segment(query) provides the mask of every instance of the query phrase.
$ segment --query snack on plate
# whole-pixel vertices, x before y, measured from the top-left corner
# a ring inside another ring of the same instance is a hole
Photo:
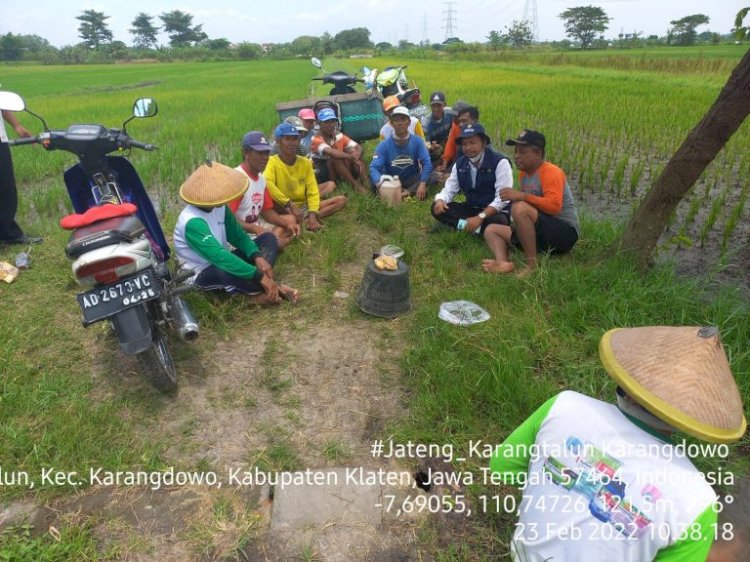
[[[11,283],[15,280],[19,273],[19,269],[7,262],[2,261],[0,264],[0,279],[7,283]]]
[[[397,259],[391,256],[381,255],[374,260],[377,268],[381,270],[389,270],[393,271],[398,268]]]

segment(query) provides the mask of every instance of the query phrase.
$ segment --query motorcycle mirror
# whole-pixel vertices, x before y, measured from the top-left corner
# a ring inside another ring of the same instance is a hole
[[[369,67],[367,66],[363,66],[361,70],[361,73],[364,75],[369,75],[371,71]]]
[[[322,69],[322,62],[316,57],[312,57],[310,60],[311,64],[316,67],[320,69]]]
[[[10,111],[16,112],[25,110],[25,103],[22,97],[13,92],[5,91],[0,91],[0,109]]]
[[[158,107],[156,101],[151,98],[140,98],[135,101],[133,108],[133,117],[138,118],[146,118],[155,116],[158,112]]]

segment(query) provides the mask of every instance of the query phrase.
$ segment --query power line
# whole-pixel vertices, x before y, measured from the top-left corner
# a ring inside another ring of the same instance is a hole
[[[538,21],[537,0],[526,0],[522,20],[528,23],[531,30],[534,41],[539,42],[539,28]]]
[[[457,36],[454,30],[454,21],[457,11],[452,6],[458,3],[454,1],[443,2],[443,4],[448,7],[442,13],[446,16],[442,19],[445,23],[445,39]]]

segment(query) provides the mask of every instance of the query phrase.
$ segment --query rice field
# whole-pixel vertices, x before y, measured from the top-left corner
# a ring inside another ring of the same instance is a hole
[[[673,58],[621,51],[615,54],[535,55],[491,62],[419,60],[410,62],[408,73],[426,95],[433,89],[445,90],[449,104],[461,98],[480,107],[480,119],[500,150],[505,139],[528,127],[544,132],[548,140],[548,158],[566,170],[577,197],[597,215],[622,219],[634,206],[690,130],[714,100],[726,80],[730,66],[741,57],[743,47],[722,46],[713,58],[709,49],[675,51]],[[178,203],[177,187],[200,161],[210,158],[231,164],[239,161],[239,138],[250,128],[270,132],[276,122],[274,103],[306,97],[310,78],[318,72],[305,60],[228,63],[150,64],[70,67],[4,67],[3,86],[24,95],[29,108],[46,118],[51,128],[62,128],[74,122],[96,122],[115,127],[127,117],[133,100],[140,95],[155,97],[161,112],[155,119],[131,122],[130,131],[135,137],[159,145],[157,154],[132,153],[134,162],[168,218]],[[709,252],[714,260],[737,257],[747,242],[747,196],[750,186],[750,124],[745,124],[733,137],[682,204],[664,238],[665,249],[696,246]],[[74,160],[69,154],[43,154],[41,147],[13,149],[17,176],[24,189],[20,212],[45,219],[57,217],[69,207],[60,172]],[[356,70],[358,62],[327,60],[325,68]],[[402,61],[367,59],[368,66],[381,67]],[[40,129],[36,120],[26,114],[21,121],[32,130]],[[591,67],[605,60],[612,68]],[[631,70],[622,60],[634,61]]]
[[[614,383],[602,371],[596,348],[602,333],[611,327],[645,325],[718,325],[748,413],[750,392],[747,301],[735,283],[717,289],[675,276],[668,266],[637,272],[628,257],[608,252],[624,218],[688,132],[715,98],[728,76],[729,49],[722,47],[716,69],[709,60],[685,66],[688,55],[654,61],[635,53],[566,55],[555,62],[536,54],[505,61],[367,60],[369,67],[408,62],[408,73],[426,92],[442,88],[451,102],[461,98],[477,104],[497,148],[526,126],[547,134],[549,159],[565,168],[582,209],[583,238],[569,256],[545,258],[539,275],[529,280],[486,275],[478,265],[488,254],[483,241],[445,231],[432,232],[427,201],[390,209],[369,197],[350,193],[346,211],[325,220],[327,228],[290,246],[279,261],[279,275],[304,292],[300,307],[258,308],[239,300],[187,294],[203,331],[196,347],[176,346],[182,386],[177,401],[135,384],[122,371],[121,355],[98,356],[108,343],[105,326],[80,328],[69,264],[62,251],[66,235],[54,225],[69,208],[61,172],[75,160],[69,153],[45,153],[41,146],[13,148],[20,193],[20,221],[28,232],[45,234],[47,241],[34,249],[32,272],[0,290],[0,321],[0,442],[0,464],[37,473],[45,467],[160,470],[171,465],[191,469],[219,468],[211,459],[192,457],[204,425],[197,414],[187,424],[170,427],[170,407],[196,413],[193,397],[208,383],[219,383],[225,372],[214,365],[215,349],[261,332],[285,335],[317,330],[320,319],[345,325],[368,322],[374,334],[385,334],[384,347],[397,340],[399,374],[387,383],[404,390],[403,417],[373,431],[401,442],[451,444],[464,453],[469,441],[499,442],[543,402],[563,388],[611,401]],[[184,179],[206,157],[234,165],[240,160],[239,139],[250,128],[270,132],[276,123],[275,102],[303,98],[316,71],[306,60],[235,63],[150,64],[74,67],[3,66],[2,87],[23,94],[29,108],[44,116],[52,129],[85,122],[116,126],[129,116],[134,98],[150,95],[158,101],[161,113],[155,118],[130,122],[129,131],[136,139],[160,146],[156,153],[133,152],[132,159],[159,206],[168,235],[181,205],[176,192]],[[704,253],[714,266],[747,257],[749,130],[744,124],[683,203],[664,238],[663,252]],[[278,378],[249,374],[241,394],[232,378],[229,392],[209,396],[210,413],[225,418],[241,410],[243,422],[260,436],[319,431],[320,426],[303,418],[304,386],[272,358],[281,343],[269,339],[260,370],[280,368]],[[110,544],[98,532],[120,521],[96,515],[70,520],[59,537],[29,538],[28,530],[0,536],[0,548],[38,560],[53,559],[44,549],[65,548],[71,553],[65,560],[124,560],[146,551],[157,539],[132,530]],[[387,242],[405,249],[410,271],[413,312],[395,322],[367,318],[352,304],[336,303],[335,291],[355,292],[365,256]],[[454,527],[438,519],[418,530],[418,541],[438,562],[505,560],[514,517],[488,513]],[[243,514],[218,518],[223,498],[214,498],[214,515],[185,530],[183,543],[201,560],[207,552],[228,552],[232,546],[221,532],[233,529]],[[250,462],[276,454],[294,468],[325,466],[341,447],[334,438],[321,451],[271,440],[268,449],[250,447],[241,453]],[[436,318],[441,302],[460,299],[475,301],[491,314],[490,321],[468,328],[454,327]],[[742,476],[748,475],[748,437],[724,459],[697,459],[702,470],[720,464]],[[32,498],[38,503],[80,492],[62,487],[29,490],[5,485],[0,499]],[[272,389],[287,410],[267,423],[254,394]],[[638,57],[638,70],[609,58],[610,69],[588,64],[608,57]],[[327,69],[357,70],[356,61],[324,61]],[[498,494],[496,486],[467,489],[468,496]],[[253,544],[255,531],[245,530],[241,544]],[[36,120],[23,114],[22,123],[38,132]],[[475,460],[463,467],[477,472],[484,461]],[[0,258],[11,261],[16,249],[7,249]],[[320,461],[302,465],[304,454]],[[351,372],[341,368],[343,386]],[[297,558],[313,559],[305,550]]]

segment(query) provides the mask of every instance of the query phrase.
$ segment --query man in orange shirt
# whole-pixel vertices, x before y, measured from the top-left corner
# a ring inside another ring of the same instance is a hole
[[[518,274],[523,277],[537,268],[537,252],[565,253],[571,250],[578,239],[580,230],[576,205],[564,172],[560,168],[545,160],[546,139],[543,134],[532,130],[523,130],[516,139],[509,139],[505,144],[515,147],[514,161],[520,171],[519,178],[520,189],[505,188],[499,191],[500,199],[512,202],[511,215],[515,228],[497,224],[489,225],[484,232],[485,239],[495,258],[482,261],[484,270],[493,273],[508,273],[514,270],[514,264],[508,258],[508,249],[511,244],[522,247],[526,258],[526,267]]]
[[[317,116],[319,131],[312,137],[311,146],[311,151],[314,164],[319,167],[320,173],[315,176],[321,181],[335,181],[339,179],[348,182],[358,193],[369,194],[370,190],[365,165],[362,159],[363,147],[338,130],[339,119],[332,108],[324,108],[319,111]]]

